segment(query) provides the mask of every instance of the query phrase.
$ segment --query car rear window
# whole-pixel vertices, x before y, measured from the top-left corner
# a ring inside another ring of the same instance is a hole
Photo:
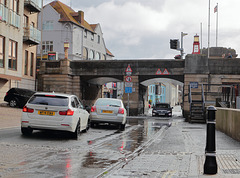
[[[52,95],[54,96],[42,95],[34,95],[29,101],[30,104],[48,105],[53,106],[68,106],[68,97],[58,96],[56,96]]]
[[[121,102],[117,100],[107,100],[103,99],[105,100],[97,100],[95,104],[97,106],[109,106],[120,107],[121,106]]]
[[[169,108],[171,107],[167,104],[156,104],[156,108]]]

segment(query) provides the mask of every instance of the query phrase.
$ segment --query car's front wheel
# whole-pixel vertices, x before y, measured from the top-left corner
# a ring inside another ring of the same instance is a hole
[[[33,130],[34,129],[21,127],[21,131],[24,136],[28,136],[32,134]]]
[[[16,107],[17,106],[17,102],[16,99],[11,99],[9,102],[9,106],[12,107]]]

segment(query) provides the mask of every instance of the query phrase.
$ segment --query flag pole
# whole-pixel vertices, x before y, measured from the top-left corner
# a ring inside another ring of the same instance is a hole
[[[209,7],[208,20],[208,59],[210,55],[210,0],[209,1]]]
[[[216,18],[216,48],[218,45],[218,2],[217,4],[216,8],[217,6],[216,13],[217,11]]]

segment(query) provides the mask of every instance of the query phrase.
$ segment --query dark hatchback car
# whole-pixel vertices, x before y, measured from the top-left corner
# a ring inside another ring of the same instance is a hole
[[[155,116],[159,116],[172,117],[172,106],[171,108],[170,104],[166,103],[159,103],[155,105],[152,110],[152,114],[153,118]]]
[[[4,101],[8,102],[10,107],[18,107],[22,108],[27,102],[31,96],[36,92],[31,90],[20,88],[11,88],[6,94],[5,98],[4,96]]]

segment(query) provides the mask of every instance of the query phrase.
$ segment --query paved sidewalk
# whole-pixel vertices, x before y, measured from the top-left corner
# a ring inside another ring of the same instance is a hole
[[[21,123],[21,117],[22,109],[20,108],[12,108],[8,107],[4,102],[4,104],[0,104],[0,129],[8,128],[13,127],[20,127]]]
[[[132,160],[128,160],[121,168],[117,168],[109,172],[105,177],[150,177],[148,178],[157,177],[206,177],[240,177],[240,143],[220,132],[216,131],[216,147],[217,155],[218,173],[215,175],[203,175],[203,168],[205,160],[206,132],[206,124],[189,124],[180,119],[174,121],[171,127],[164,132],[145,150],[138,156],[137,156]]]

